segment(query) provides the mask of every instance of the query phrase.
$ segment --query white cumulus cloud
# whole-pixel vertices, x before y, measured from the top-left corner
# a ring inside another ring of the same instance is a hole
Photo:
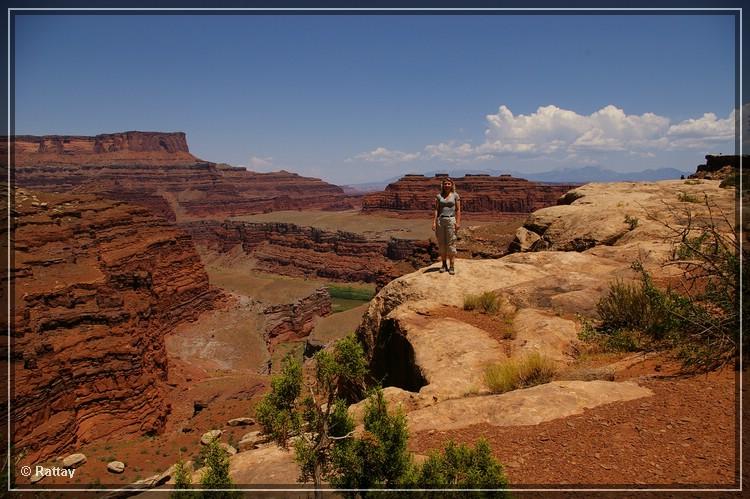
[[[362,153],[361,153],[349,159],[366,161],[371,162],[392,163],[407,162],[416,160],[420,158],[420,153],[408,153],[396,150],[391,150],[383,147],[379,147],[371,151]]]
[[[434,159],[455,163],[485,161],[502,156],[537,157],[576,157],[585,162],[590,154],[615,152],[652,158],[659,151],[682,149],[703,149],[732,144],[738,119],[733,110],[725,119],[711,113],[672,124],[670,118],[653,113],[629,114],[614,105],[608,105],[590,114],[586,115],[552,105],[542,106],[532,113],[515,115],[507,106],[501,104],[497,113],[487,115],[483,142],[475,146],[469,142],[449,141],[426,145],[421,152],[408,153],[379,147],[372,151],[354,156],[358,160],[389,162],[405,162],[420,159]]]
[[[267,168],[273,166],[273,157],[262,157],[252,156],[249,161],[252,168]]]

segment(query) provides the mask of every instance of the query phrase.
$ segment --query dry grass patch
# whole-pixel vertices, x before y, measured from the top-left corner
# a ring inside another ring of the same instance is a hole
[[[500,299],[494,292],[489,291],[476,295],[469,294],[464,297],[464,310],[471,311],[476,310],[488,314],[495,314],[499,312],[501,305]]]
[[[529,387],[550,382],[558,371],[553,361],[537,352],[533,352],[522,358],[514,359],[501,363],[488,366],[485,371],[485,381],[489,389],[494,393],[503,393],[517,389]]]

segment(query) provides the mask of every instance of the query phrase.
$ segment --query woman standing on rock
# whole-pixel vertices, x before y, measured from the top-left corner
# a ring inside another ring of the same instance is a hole
[[[461,219],[460,196],[455,191],[455,184],[451,179],[446,177],[442,180],[441,187],[441,192],[436,196],[434,217],[432,228],[435,232],[442,264],[440,272],[448,271],[451,275],[455,274],[454,260],[456,253],[455,243],[457,231],[460,229]],[[451,263],[449,268],[446,259]]]

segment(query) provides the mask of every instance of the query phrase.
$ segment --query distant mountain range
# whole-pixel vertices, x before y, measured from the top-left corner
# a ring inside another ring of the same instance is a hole
[[[475,169],[461,170],[447,170],[424,172],[424,176],[433,176],[437,173],[446,173],[455,178],[461,177],[467,174],[487,174],[496,176],[502,174],[509,174],[515,177],[524,178],[535,182],[558,183],[577,183],[631,181],[652,181],[674,179],[679,179],[682,174],[686,176],[693,172],[682,171],[674,168],[647,169],[635,172],[619,172],[596,166],[587,166],[578,168],[568,168],[543,172],[531,173],[509,170],[479,170]],[[402,176],[396,176],[381,181],[347,185],[345,187],[355,191],[364,192],[381,191],[389,184],[398,180]]]

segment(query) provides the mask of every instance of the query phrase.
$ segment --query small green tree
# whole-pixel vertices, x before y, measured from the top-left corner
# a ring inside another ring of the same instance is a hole
[[[175,491],[170,495],[174,499],[186,499],[190,498],[194,495],[185,489],[191,489],[191,479],[190,474],[183,460],[181,458],[176,464],[174,474],[174,487]]]
[[[354,436],[354,422],[347,410],[347,405],[341,394],[344,386],[363,386],[366,372],[363,350],[356,338],[350,336],[338,342],[331,350],[322,350],[316,354],[314,378],[304,383],[300,363],[291,358],[285,359],[281,373],[272,379],[271,390],[256,407],[256,419],[263,428],[279,445],[286,447],[291,436],[294,440],[295,458],[300,465],[300,481],[314,483],[317,490],[326,479],[336,488],[361,489],[358,493],[348,492],[347,497],[368,496],[367,488],[432,488],[443,485],[447,488],[502,488],[508,486],[501,467],[492,457],[486,442],[481,442],[473,449],[451,444],[442,455],[436,454],[422,467],[415,465],[407,450],[408,436],[406,417],[400,409],[390,414],[381,389],[371,390],[364,412],[364,430],[360,436]],[[485,497],[499,497],[503,494],[490,494]]]
[[[397,485],[413,463],[407,450],[408,434],[406,417],[400,409],[390,415],[382,390],[378,389],[371,393],[365,406],[364,419],[364,432],[360,437],[346,441],[334,448],[332,459],[336,473],[330,481],[335,487],[351,489],[389,488]]]
[[[413,466],[404,477],[403,484],[404,488],[445,489],[486,489],[465,493],[469,497],[507,497],[508,493],[504,489],[508,488],[508,481],[504,474],[502,466],[492,457],[489,445],[484,439],[480,439],[473,449],[463,444],[457,445],[452,441],[448,443],[442,452],[432,452],[422,466]],[[438,492],[426,492],[421,495],[427,497],[438,497]]]
[[[300,414],[297,410],[297,400],[300,395],[302,387],[302,371],[301,364],[293,356],[289,355],[283,360],[281,373],[271,379],[271,391],[256,405],[256,419],[266,434],[270,435],[279,445],[286,447],[289,437],[299,432],[301,425]]]
[[[224,449],[219,445],[218,439],[214,439],[206,446],[202,449],[203,461],[205,465],[205,470],[201,477],[200,484],[203,489],[228,489],[232,488],[232,482],[229,473],[229,460],[228,455]],[[214,499],[227,499],[239,497],[236,492],[224,491],[213,491],[209,492],[203,492],[203,497]]]
[[[341,387],[346,384],[363,386],[366,372],[366,364],[362,347],[353,335],[336,342],[332,350],[321,350],[315,356],[315,377],[304,384],[305,392],[303,397],[303,378],[300,364],[289,356],[285,359],[281,374],[272,379],[272,390],[256,407],[256,419],[267,433],[280,445],[286,447],[291,436],[295,437],[295,457],[301,468],[300,482],[313,481],[317,489],[336,472],[331,461],[332,448],[339,442],[353,437],[354,424],[347,412],[347,404],[340,395]]]

